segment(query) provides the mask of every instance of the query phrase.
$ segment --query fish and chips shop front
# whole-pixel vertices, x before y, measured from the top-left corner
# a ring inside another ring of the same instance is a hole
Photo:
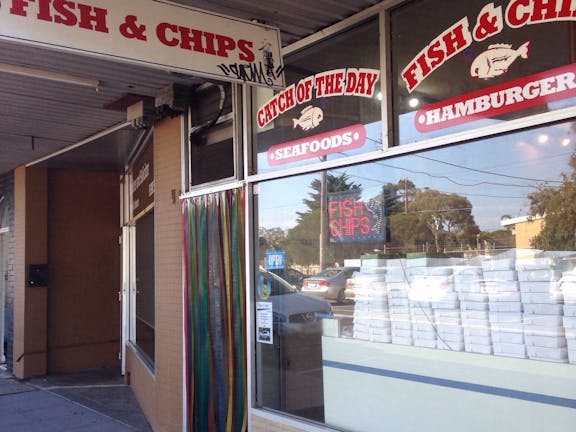
[[[386,2],[284,50],[285,90],[252,89],[252,150],[247,179],[247,199],[253,225],[249,248],[249,333],[252,421],[256,431],[274,430],[281,425],[288,430],[399,431],[572,431],[576,422],[576,107],[575,27],[576,7],[571,1],[485,1],[418,0]],[[350,268],[355,271],[339,287],[335,279],[309,278],[324,270],[326,275]],[[286,285],[273,276],[291,269],[305,274],[302,282]],[[335,299],[325,298],[331,283],[343,292]]]

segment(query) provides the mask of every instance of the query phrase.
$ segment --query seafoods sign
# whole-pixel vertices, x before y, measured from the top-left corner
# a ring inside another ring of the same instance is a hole
[[[189,74],[280,89],[285,87],[279,30],[268,26],[207,12],[162,0],[141,0],[137,2],[128,0],[86,0],[79,2],[64,0],[6,0],[0,2],[0,38],[26,44],[103,57]]]
[[[474,23],[470,23],[468,16],[461,19],[433,40],[417,54],[400,73],[409,93],[413,92],[428,76],[457,54],[462,52],[474,42],[484,43],[490,38],[502,32],[505,27],[516,29],[529,25],[559,21],[576,21],[576,3],[571,0],[511,0],[505,8],[490,3],[483,7]],[[422,132],[434,130],[474,120],[493,116],[573,96],[574,76],[574,68],[570,66],[518,80],[429,106],[419,110],[416,116],[416,128]],[[530,55],[530,41],[526,41],[516,46],[507,43],[487,44],[486,49],[473,60],[469,72],[471,77],[488,81],[493,78],[504,75],[513,63],[527,61]]]

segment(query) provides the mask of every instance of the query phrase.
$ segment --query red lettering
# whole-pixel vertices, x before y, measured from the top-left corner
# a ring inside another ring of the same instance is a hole
[[[446,56],[450,57],[464,48],[470,44],[464,33],[464,24],[460,24],[443,36],[442,39],[446,46]]]
[[[39,10],[39,11],[37,15],[37,18],[41,20],[52,22],[51,7],[50,0],[41,0],[38,2]]]
[[[430,67],[433,69],[440,65],[444,62],[445,58],[445,53],[443,49],[441,49],[439,39],[429,46],[427,54],[430,59]]]
[[[347,95],[355,93],[359,78],[357,69],[347,69],[345,93],[347,94]]]
[[[512,27],[519,27],[525,25],[529,19],[530,15],[530,0],[516,0],[511,2],[508,6],[506,11],[507,23]]]
[[[78,21],[76,16],[74,12],[75,7],[75,3],[65,0],[54,0],[53,5],[54,10],[59,14],[54,16],[54,22],[58,24],[62,24],[68,26],[75,26]]]
[[[29,5],[27,0],[12,0],[12,5],[9,11],[12,14],[27,17],[26,8]]]
[[[80,20],[79,27],[90,30],[93,30],[104,33],[109,33],[106,22],[107,10],[105,9],[82,4],[78,4],[78,8],[80,12]]]
[[[255,55],[252,49],[253,47],[253,42],[242,39],[238,41],[238,48],[240,51],[239,57],[241,61],[252,62],[255,60]]]
[[[369,234],[371,229],[370,224],[370,218],[366,216],[360,219],[360,225],[361,229],[360,232],[365,235]]]
[[[181,39],[180,42],[180,46],[182,49],[191,50],[202,53],[205,52],[202,42],[202,31],[180,26],[179,29]],[[218,38],[218,36],[215,37]]]
[[[173,33],[178,33],[178,26],[172,24],[166,23],[160,23],[156,28],[156,33],[157,37],[161,43],[167,46],[174,47],[179,44],[179,40],[175,37],[169,38],[167,35],[168,30]]]
[[[215,42],[215,34],[207,32],[205,32],[204,35],[206,42],[205,52],[208,54],[214,55],[218,54],[216,53]]]
[[[553,19],[557,17],[556,8],[556,1],[546,0],[533,0],[533,11],[531,21],[540,21]]]
[[[413,62],[402,72],[402,76],[407,85],[408,90],[410,91],[416,87],[419,83],[422,77],[417,76],[417,72],[419,72],[417,64]]]
[[[228,57],[228,51],[233,51],[236,47],[236,45],[235,40],[227,36],[221,35],[216,35],[216,38],[218,42],[218,48],[217,55],[221,57]]]

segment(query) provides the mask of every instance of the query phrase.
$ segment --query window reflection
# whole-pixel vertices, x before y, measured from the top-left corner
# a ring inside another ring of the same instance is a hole
[[[283,250],[286,254],[284,269],[293,269],[305,274],[299,295],[312,299],[325,298],[316,277],[323,269],[354,268],[345,279],[343,297],[329,298],[335,318],[324,319],[323,336],[354,339],[363,343],[404,345],[414,350],[424,348],[561,363],[576,363],[576,197],[576,160],[574,144],[574,123],[569,122],[475,142],[318,173],[261,183],[258,198],[261,263],[267,249]],[[313,343],[305,345],[309,351],[297,361],[291,353],[291,342],[279,337],[274,346],[274,362],[264,354],[273,348],[260,346],[261,384],[267,389],[261,405],[301,414],[307,408],[291,409],[281,404],[269,405],[271,394],[297,399],[306,389],[279,379],[307,362],[313,352],[316,362],[298,371],[298,377],[320,370],[325,353],[318,333]],[[330,226],[321,239],[320,228],[322,208]],[[305,322],[291,337],[300,338],[307,334]],[[312,406],[322,413],[322,399],[317,399]],[[323,388],[319,380],[314,391]]]

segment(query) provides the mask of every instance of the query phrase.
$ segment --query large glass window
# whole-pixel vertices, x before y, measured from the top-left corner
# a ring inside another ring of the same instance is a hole
[[[432,373],[438,387],[462,380],[476,392],[483,392],[488,369],[520,377],[524,391],[532,392],[556,372],[565,377],[569,363],[576,364],[576,154],[575,122],[565,122],[458,145],[300,176],[263,182],[257,187],[258,247],[259,277],[255,288],[257,333],[257,399],[260,406],[294,414],[348,430],[370,431],[365,418],[359,418],[354,406],[378,406],[381,410],[410,408],[418,412],[418,392],[399,384]],[[542,364],[553,366],[537,377],[530,375]],[[397,380],[386,387],[379,381],[384,373]],[[303,279],[288,281],[289,272],[303,273]],[[491,381],[493,388],[513,384]],[[420,366],[419,373],[402,374]],[[400,358],[393,369],[391,358]],[[414,401],[406,405],[408,394]],[[377,368],[378,361],[388,366]]]
[[[254,125],[256,148],[255,164],[257,172],[261,173],[328,160],[381,149],[382,143],[379,37],[378,21],[375,19],[309,47],[303,51],[290,54],[284,59],[287,87],[284,91],[274,94],[266,89],[255,89]]]
[[[402,5],[391,11],[391,36],[395,143],[406,144],[485,126],[495,126],[507,121],[535,114],[545,113],[574,105],[575,79],[573,29],[571,6],[566,2],[486,1],[417,0]]]

